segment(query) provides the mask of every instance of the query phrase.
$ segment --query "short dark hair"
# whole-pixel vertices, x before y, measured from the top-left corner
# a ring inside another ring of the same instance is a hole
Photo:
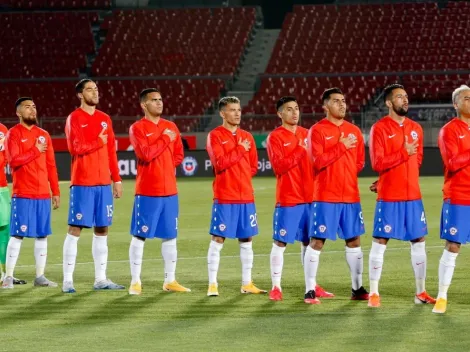
[[[276,110],[278,110],[279,111],[281,107],[285,104],[289,102],[297,102],[297,101],[296,97],[292,96],[283,96],[277,101],[276,106]]]
[[[142,102],[146,101],[147,95],[151,93],[157,93],[161,94],[161,93],[158,89],[154,88],[144,88],[139,95],[139,99],[141,103]]]
[[[86,84],[86,83],[91,82],[95,83],[94,81],[88,78],[86,78],[81,80],[76,84],[75,89],[76,93],[83,93],[84,88]]]
[[[386,100],[391,100],[392,94],[395,89],[404,89],[404,86],[397,83],[395,83],[385,87],[383,97],[384,95],[384,102],[388,101]]]
[[[15,108],[17,109],[22,103],[23,102],[29,100],[33,101],[34,100],[30,97],[21,97],[17,99],[15,103]]]
[[[240,100],[237,97],[233,96],[228,96],[220,99],[218,105],[218,110],[220,111],[226,106],[229,104],[240,104]]]
[[[329,97],[333,94],[339,94],[344,95],[340,88],[336,88],[338,87],[334,87],[332,88],[326,89],[323,93],[321,98],[322,104],[326,104],[326,102],[331,98]]]

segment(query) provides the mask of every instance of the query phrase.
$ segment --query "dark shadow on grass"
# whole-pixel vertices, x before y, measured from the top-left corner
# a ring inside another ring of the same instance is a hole
[[[100,307],[89,314],[75,321],[76,324],[88,323],[100,323],[110,321],[116,321],[128,318],[137,315],[141,311],[149,308],[150,305],[159,301],[169,294],[166,292],[157,292],[154,294],[144,291],[144,295],[138,296],[129,295],[126,289],[121,291],[118,291],[123,294],[118,297],[100,305]],[[109,292],[99,292],[99,294],[106,294]]]
[[[94,293],[92,291],[88,291],[81,294],[65,294],[61,292],[57,292],[38,300],[33,300],[31,304],[27,307],[21,306],[20,310],[15,308],[14,302],[10,302],[9,306],[13,310],[8,314],[1,317],[1,321],[13,323],[16,321],[33,320],[40,320],[49,319],[57,314],[63,314],[72,309],[76,305],[81,302],[82,298],[89,296]],[[41,288],[36,290],[42,290]]]
[[[202,320],[206,320],[228,316],[235,310],[241,308],[236,304],[246,299],[248,295],[243,294],[239,294],[225,301],[221,296],[215,297],[205,297],[197,300],[185,308],[187,309],[181,312],[177,312],[170,318],[180,320],[185,320],[189,321],[194,320],[194,324],[200,324]]]

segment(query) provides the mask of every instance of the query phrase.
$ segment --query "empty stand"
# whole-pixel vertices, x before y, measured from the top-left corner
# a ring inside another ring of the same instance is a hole
[[[0,14],[0,39],[0,62],[0,78],[30,78],[53,77],[78,77],[79,69],[86,67],[86,55],[94,52],[94,43],[91,30],[91,22],[97,21],[97,14],[93,12],[49,12],[47,13],[8,13]]]
[[[209,9],[202,9],[144,10],[122,11],[114,11],[112,18],[103,23],[103,28],[108,29],[106,39],[93,66],[93,73],[98,76],[147,76],[234,75],[255,20],[255,8],[223,8]]]
[[[468,70],[469,53],[462,45],[465,40],[464,35],[470,28],[468,17],[470,13],[470,2],[450,2],[446,8],[439,9],[436,3],[411,3],[376,5],[354,5],[336,6],[332,5],[314,6],[309,5],[295,6],[294,11],[286,16],[283,27],[266,72],[279,74],[296,73],[375,72],[437,71],[442,70]]]
[[[41,0],[0,0],[0,8],[29,10],[30,9],[38,9],[40,10],[47,9],[102,9],[111,7],[111,1],[109,0]]]

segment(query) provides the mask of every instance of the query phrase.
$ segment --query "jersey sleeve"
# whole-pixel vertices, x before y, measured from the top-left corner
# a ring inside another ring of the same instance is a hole
[[[424,149],[424,133],[422,128],[421,125],[418,124],[419,134],[420,138],[418,144],[419,142],[418,149],[417,157],[418,163],[418,167],[421,167],[423,161]]]
[[[226,154],[221,144],[219,139],[215,136],[213,132],[209,132],[207,139],[206,149],[209,155],[214,170],[216,174],[220,173],[234,165],[239,162],[246,152],[245,147],[238,145]]]
[[[405,162],[409,159],[409,155],[404,147],[398,151],[389,155],[385,155],[385,142],[384,137],[377,125],[374,125],[371,130],[369,144],[370,148],[370,157],[373,170],[377,172],[382,172],[397,166]]]
[[[4,142],[1,146],[0,144],[0,168],[1,168],[0,172],[3,172],[3,170],[6,166],[7,165],[7,161],[5,153],[6,145],[6,136],[8,132],[8,130],[5,126],[0,124],[0,133],[1,131],[4,135]]]
[[[310,157],[313,162],[315,170],[319,171],[323,169],[337,160],[345,153],[347,149],[343,143],[338,143],[327,151],[324,150],[323,138],[318,130],[314,129],[310,129],[308,136],[308,149]]]
[[[439,136],[439,146],[442,158],[445,165],[447,169],[451,172],[456,172],[466,166],[470,165],[470,149],[459,153],[459,146],[457,134],[451,128],[445,127],[441,129]]]
[[[297,166],[306,154],[306,149],[299,145],[297,145],[294,149],[289,155],[285,156],[283,152],[282,141],[274,135],[270,134],[267,140],[267,150],[269,158],[275,173],[278,175],[282,175],[286,173],[291,169]]]
[[[157,140],[155,144],[149,145],[148,140],[143,132],[139,128],[137,124],[133,124],[129,131],[129,135],[130,141],[134,149],[136,156],[141,160],[147,163],[158,157],[168,146],[170,142],[170,137],[163,133]]]
[[[20,140],[14,131],[10,130],[7,135],[6,140],[6,153],[8,162],[11,168],[15,169],[29,163],[39,157],[41,153],[34,144],[27,152],[21,153],[20,150]]]
[[[108,138],[106,146],[108,150],[108,159],[109,167],[111,175],[113,182],[117,182],[121,181],[118,164],[116,147],[115,136],[112,125],[112,120],[108,117],[108,123],[107,132]]]
[[[251,170],[251,176],[255,176],[257,174],[258,170],[258,155],[256,145],[256,143],[252,135],[250,133],[250,137],[251,147],[249,151],[250,164]]]
[[[97,139],[92,141],[87,141],[84,136],[83,128],[79,124],[77,118],[74,118],[73,113],[67,117],[65,130],[68,148],[69,151],[72,156],[77,156],[89,154],[101,148],[104,144],[101,138],[97,137]],[[110,144],[109,135],[108,136],[108,145]]]
[[[176,131],[177,135],[174,144],[174,152],[173,156],[174,164],[175,167],[179,166],[182,162],[184,157],[184,149],[181,135],[179,131],[175,126]]]
[[[59,196],[60,194],[60,190],[59,186],[57,169],[55,160],[55,156],[52,141],[50,136],[48,136],[48,148],[46,152],[46,162],[48,174],[48,178],[50,186],[52,193],[53,196]]]
[[[358,173],[363,170],[363,169],[365,165],[365,145],[363,136],[361,131],[359,131],[358,134],[357,152],[357,156],[356,163],[357,173]]]

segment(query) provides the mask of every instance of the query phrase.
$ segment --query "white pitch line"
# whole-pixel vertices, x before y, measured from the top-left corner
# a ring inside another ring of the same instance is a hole
[[[178,258],[178,260],[192,260],[207,259],[207,256],[199,257],[186,257]],[[329,254],[343,254],[345,250],[339,250],[337,251],[328,251],[322,252],[322,255]],[[395,251],[410,250],[410,248],[406,248],[390,248],[385,251]],[[142,260],[146,262],[153,261],[163,261],[163,258],[151,258]],[[108,261],[108,263],[128,263],[130,260],[117,260],[115,261]],[[444,246],[426,246],[426,249],[442,249],[445,247]],[[17,265],[16,268],[20,268],[35,267],[35,265]],[[93,262],[84,262],[80,263],[76,263],[76,265],[90,265],[95,263]],[[271,254],[256,254],[255,257],[269,257]],[[294,255],[299,256],[300,252],[298,253],[285,253],[284,256],[290,256]],[[239,255],[233,256],[221,256],[221,258],[239,258]],[[62,263],[55,263],[53,264],[48,264],[48,266],[62,266]],[[364,248],[363,247],[364,251],[369,251],[371,248]]]

